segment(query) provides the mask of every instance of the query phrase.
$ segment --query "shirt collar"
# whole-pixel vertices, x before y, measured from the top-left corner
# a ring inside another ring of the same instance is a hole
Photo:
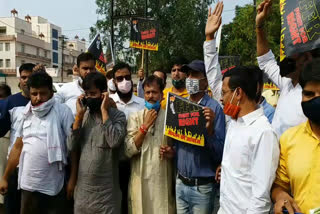
[[[188,93],[187,89],[185,87],[185,90],[180,93],[176,94],[175,92],[175,94],[179,96],[187,95]],[[173,93],[173,88],[175,87],[172,86],[169,91],[169,92]]]
[[[128,105],[132,103],[138,103],[138,104],[140,103],[138,99],[138,97],[133,94],[132,95],[132,96],[128,103],[125,103],[122,101],[117,93],[116,93],[110,98],[113,98],[114,102],[119,103],[125,104]]]
[[[206,94],[198,101],[197,105],[198,104],[199,105],[206,106],[206,104],[209,98],[210,100],[210,97]],[[190,100],[190,96],[188,96],[187,99]]]
[[[309,135],[318,140],[319,140],[320,140],[320,139],[318,139],[318,138],[314,133],[311,128],[310,121],[308,120],[305,124],[305,130]]]
[[[254,122],[260,117],[264,115],[263,110],[263,108],[259,107],[259,108],[252,112],[242,117],[237,119],[237,123],[244,123],[244,125],[248,126],[252,124]]]

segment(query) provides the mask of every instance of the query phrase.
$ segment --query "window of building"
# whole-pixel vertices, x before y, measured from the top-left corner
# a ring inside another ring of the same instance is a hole
[[[54,29],[52,29],[52,38],[58,39],[58,30]]]
[[[6,34],[6,27],[4,26],[0,26],[0,34]]]
[[[44,50],[44,57],[47,58],[47,52],[48,51]]]
[[[53,63],[58,64],[58,53],[57,52],[53,52],[52,56],[53,60]]]
[[[5,49],[6,51],[10,51],[10,43],[5,43]]]
[[[23,29],[21,29],[21,34],[23,34],[24,36],[25,30]]]
[[[3,59],[0,59],[0,68],[4,67],[3,66]]]
[[[0,51],[3,51],[3,43],[0,43]]]
[[[7,68],[11,67],[11,63],[10,59],[6,59],[6,68]]]
[[[41,55],[40,54],[40,50],[41,49],[37,48],[37,56]]]
[[[58,50],[58,41],[54,40],[52,40],[52,49],[54,50]]]
[[[21,44],[21,52],[24,53],[25,53],[25,45],[23,44]]]

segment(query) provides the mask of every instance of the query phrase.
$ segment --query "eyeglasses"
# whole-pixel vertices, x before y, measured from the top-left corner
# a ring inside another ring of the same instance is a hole
[[[131,79],[131,75],[127,75],[125,76],[121,76],[115,77],[115,78],[117,82],[121,82],[125,79],[128,81],[132,80]]]

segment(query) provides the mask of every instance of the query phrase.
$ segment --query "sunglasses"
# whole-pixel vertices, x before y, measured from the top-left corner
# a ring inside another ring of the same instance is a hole
[[[121,76],[115,77],[115,78],[117,82],[121,82],[125,79],[128,81],[132,80],[131,79],[131,75],[127,75],[125,76]]]

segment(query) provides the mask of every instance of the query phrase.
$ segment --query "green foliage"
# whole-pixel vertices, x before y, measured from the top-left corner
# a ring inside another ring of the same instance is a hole
[[[159,22],[159,52],[149,51],[149,59],[148,64],[150,70],[161,67],[167,71],[170,71],[171,59],[175,56],[182,56],[190,60],[199,59],[203,59],[203,42],[205,38],[204,32],[207,16],[207,6],[214,0],[148,0],[148,17],[155,19]],[[241,64],[246,65],[256,64],[256,46],[255,23],[255,11],[253,5],[246,5],[242,7],[237,6],[235,12],[236,16],[232,22],[222,27],[222,38],[220,50],[220,55],[225,56],[235,56],[239,55]],[[129,48],[130,24],[130,19],[116,19],[114,25],[115,37],[114,35],[116,59],[135,64],[140,68],[141,62],[141,50]],[[98,7],[97,12],[100,18],[97,22],[95,26],[91,28],[91,35],[92,37],[99,31],[105,39],[105,44],[109,44],[111,25],[111,0],[95,0]],[[279,3],[274,1],[273,10],[270,19],[266,25],[270,47],[277,57],[279,55],[280,33],[281,28],[280,24]],[[114,0],[115,4],[114,9],[114,15],[118,15],[127,13],[144,15],[145,8],[145,1],[139,0]]]
[[[207,6],[212,1],[194,0],[148,0],[148,16],[159,22],[159,52],[149,51],[149,70],[155,69],[160,67],[168,71],[170,70],[171,59],[175,56],[182,56],[190,60],[199,59],[203,59],[203,50],[202,48],[205,37],[204,33],[207,15]],[[130,19],[120,19],[115,21],[114,27],[115,31],[115,53],[118,59],[136,64],[132,60],[136,55],[136,63],[140,68],[141,60],[141,50],[133,49],[128,48],[128,42],[130,34]],[[98,7],[97,13],[100,15],[101,19],[97,21],[96,26],[92,28],[91,37],[98,31],[102,33],[108,40],[111,27],[111,21],[110,17],[111,9],[111,0],[95,0]],[[115,8],[114,6],[115,15],[126,13],[128,11],[134,14],[138,13],[144,16],[144,1],[138,0],[115,0]]]
[[[240,56],[240,63],[244,65],[251,65],[256,64],[256,44],[255,21],[255,11],[253,5],[246,5],[242,7],[236,7],[235,13],[236,15],[232,22],[223,26],[222,31],[222,38],[220,50],[220,55],[228,56],[229,55],[236,55]],[[279,2],[272,1],[274,2],[273,7],[269,20],[265,23],[265,27],[270,46],[276,56],[279,56],[280,32],[281,28],[279,8]]]

